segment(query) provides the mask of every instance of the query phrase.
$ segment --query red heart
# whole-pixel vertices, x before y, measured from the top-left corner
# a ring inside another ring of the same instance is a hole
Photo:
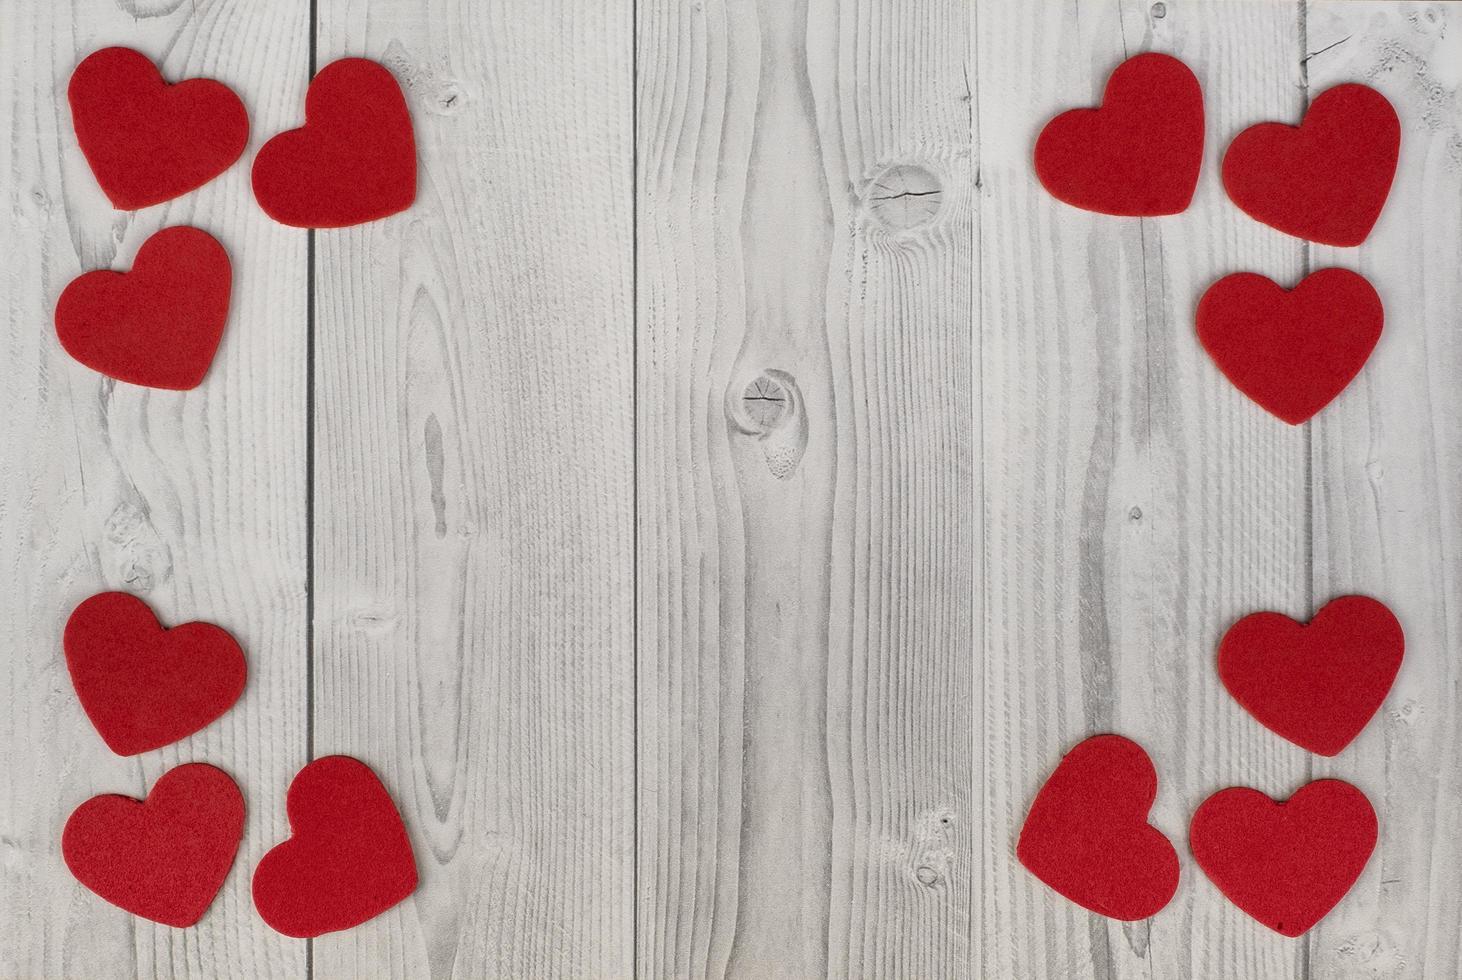
[[[1042,131],[1035,146],[1035,170],[1040,181],[1055,198],[1080,208],[1106,214],[1124,216],[1150,216],[1174,214],[1186,209],[1193,195],[1201,166],[1204,137],[1204,113],[1201,87],[1189,67],[1169,55],[1146,52],[1124,62],[1110,75],[1099,109],[1072,109],[1053,118]]]
[[[1400,623],[1384,604],[1363,596],[1345,596],[1326,604],[1307,626],[1276,612],[1261,612],[1244,617],[1230,628],[1219,645],[1218,664],[1220,678],[1233,697],[1266,727],[1303,748],[1324,756],[1335,756],[1358,735],[1380,707],[1401,665],[1405,641]]]
[[[1332,268],[1313,273],[1288,292],[1266,277],[1251,273],[1236,273],[1214,283],[1200,300],[1196,314],[1197,333],[1202,344],[1231,382],[1256,403],[1288,424],[1302,424],[1330,403],[1361,370],[1381,336],[1385,311],[1373,287],[1361,276],[1346,269]]]
[[[297,774],[287,793],[287,809],[293,836],[270,850],[258,864],[252,881],[255,906],[268,924],[289,937],[308,938],[357,926],[404,900],[417,886],[417,872],[412,849],[402,820],[386,789],[368,766],[352,758],[332,755],[310,763]]]
[[[77,880],[105,900],[138,916],[175,927],[191,926],[203,916],[227,876],[243,832],[244,800],[235,782],[214,766],[193,763],[175,767],[159,778],[144,801],[116,794],[93,797],[77,808],[69,818],[62,833],[62,855]]]
[[[246,109],[236,94],[222,83],[207,79],[191,79],[169,86],[149,58],[130,48],[111,47],[94,52],[79,64],[72,75],[67,92],[78,142],[101,188],[118,209],[133,210],[164,202],[197,188],[223,173],[241,156],[248,142],[249,124]]]
[[[1022,827],[1016,853],[1022,864],[1043,882],[1076,904],[1120,921],[1151,917],[1169,902],[1177,889],[1179,867],[1176,852],[1169,840],[1146,821],[1156,795],[1157,777],[1149,757],[1140,746],[1121,736],[1103,735],[1086,740],[1070,751],[1040,790]]]
[[[1196,810],[1190,826],[1190,846],[1196,862],[1225,896],[1248,915],[1284,936],[1297,937],[1311,928],[1341,900],[1361,874],[1377,841],[1378,827],[1376,815],[1366,796],[1353,786],[1340,780],[1323,779],[1304,786],[1283,804],[1251,788],[1230,788],[1212,795]]]
[[[242,650],[231,636],[218,626],[193,621],[165,631],[144,601],[122,592],[97,594],[76,607],[65,626],[63,643],[68,669],[82,707],[107,745],[118,755],[133,755],[170,744],[198,731],[222,715],[238,699],[244,687],[246,668]]]
[[[416,155],[411,117],[399,85],[387,69],[370,60],[349,57],[326,66],[311,82],[306,99],[304,127],[276,135],[260,150],[253,167],[253,189],[262,208],[277,221],[287,225],[311,228],[343,227],[381,218],[405,210],[414,201],[416,190]]]
[[[1250,216],[1288,234],[1323,244],[1353,246],[1363,243],[1383,209],[1396,169],[1400,144],[1400,121],[1388,100],[1373,89],[1359,84],[1346,84],[1329,89],[1316,98],[1298,127],[1266,122],[1244,130],[1230,143],[1222,164],[1223,182],[1232,200]]]
[[[161,389],[186,390],[197,387],[207,374],[227,321],[232,275],[228,254],[213,237],[196,228],[174,227],[157,232],[141,246],[130,273],[102,270],[86,273],[69,283],[57,302],[55,321],[59,341],[70,355],[88,367],[121,381]]]

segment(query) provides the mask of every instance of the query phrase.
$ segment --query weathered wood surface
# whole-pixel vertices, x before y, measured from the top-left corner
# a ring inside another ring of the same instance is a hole
[[[0,394],[0,684],[0,977],[373,977],[1426,978],[1462,976],[1457,638],[1462,444],[1462,9],[1445,4],[1101,0],[1066,6],[997,0],[276,0],[18,0],[0,28],[0,186],[9,268],[0,279],[8,385]],[[110,210],[75,148],[63,91],[76,60],[109,42],[137,45],[175,74],[214,74],[245,95],[258,144],[298,120],[309,68],[349,53],[382,59],[401,79],[416,121],[423,181],[413,210],[372,226],[310,235],[271,224],[251,202],[246,162],[194,196],[131,216]],[[132,762],[108,754],[76,706],[57,643],[69,607],[103,586],[139,591],[167,618],[215,618],[244,639],[254,672],[240,706],[196,738]],[[1162,779],[1154,819],[1185,857],[1178,899],[1150,922],[1122,926],[1075,909],[1019,869],[1012,844],[1030,797],[1064,750],[1094,731],[1121,731],[1148,746]],[[1408,661],[1380,719],[1337,760],[1317,760],[1264,731],[1224,694],[1212,666],[1215,641],[1234,617],[1261,607],[1301,616],[1348,590],[1389,601],[1408,628]],[[81,269],[124,264],[153,229],[194,222],[225,240],[238,275],[230,333],[205,387],[181,396],[107,383],[64,356],[49,325],[55,296]],[[307,943],[272,934],[247,898],[253,863],[284,834],[283,789],[306,758],[354,753],[377,768],[403,807],[423,873],[416,896],[363,928]],[[245,847],[217,905],[195,930],[154,927],[98,902],[68,876],[56,843],[67,812],[94,792],[140,792],[172,764],[197,759],[228,768],[250,802]],[[1305,940],[1272,935],[1226,903],[1186,856],[1187,817],[1213,790],[1242,782],[1279,796],[1322,773],[1352,779],[1381,811],[1381,846],[1354,893]],[[1220,376],[1193,339],[1192,307],[1211,280],[1246,269],[1288,281],[1333,263],[1362,270],[1387,303],[1387,335],[1360,380],[1313,424],[1291,430],[1247,402]],[[1135,221],[1075,212],[1041,191],[1028,163],[1036,131],[1054,111],[1095,100],[1111,67],[1141,49],[1179,54],[1204,82],[1209,140],[1195,205],[1180,217]],[[1346,79],[1374,84],[1398,106],[1405,132],[1401,168],[1383,221],[1360,249],[1313,248],[1247,219],[1222,194],[1217,165],[1231,136],[1258,120],[1296,118],[1315,94]]]
[[[1303,609],[1308,605],[1307,429],[1283,426],[1237,393],[1206,358],[1193,335],[1193,309],[1204,288],[1224,274],[1247,269],[1291,281],[1302,271],[1303,245],[1253,222],[1229,203],[1216,176],[1222,152],[1231,136],[1255,120],[1295,118],[1302,110],[1299,11],[1289,4],[1083,3],[1075,16],[1056,18],[1038,4],[982,4],[977,34],[981,179],[982,323],[988,617],[983,704],[984,799],[979,973],[987,977],[1304,977],[1303,946],[1257,927],[1220,896],[1187,859],[1175,902],[1150,921],[1124,925],[1089,916],[1020,871],[1012,847],[1030,797],[1063,752],[1092,732],[1115,731],[1136,739],[1153,757],[1161,780],[1153,820],[1185,852],[1187,817],[1210,792],[1236,782],[1283,793],[1307,772],[1304,752],[1264,732],[1223,692],[1212,663],[1216,640],[1235,617],[1258,608]],[[1191,208],[1169,219],[1116,219],[1078,211],[1055,201],[1040,188],[1030,166],[1031,146],[1043,121],[1069,104],[1094,104],[1112,67],[1143,49],[1171,52],[1190,64],[1204,85],[1208,135],[1200,184]]]
[[[0,132],[5,135],[0,184],[5,270],[0,276],[5,385],[0,386],[0,742],[0,978],[243,977],[300,976],[307,968],[304,944],[277,935],[254,914],[248,888],[253,864],[287,831],[282,802],[288,779],[306,758],[306,334],[303,328],[308,277],[304,234],[270,222],[254,204],[243,164],[189,197],[133,214],[113,212],[76,148],[64,94],[73,67],[86,53],[109,44],[129,44],[153,56],[171,76],[212,74],[242,92],[251,113],[253,147],[295,118],[308,78],[309,9],[294,0],[217,0],[206,5],[148,2],[62,4],[25,0],[0,13]],[[85,718],[71,688],[60,650],[60,632],[73,605],[103,588],[141,594],[168,621],[207,618],[234,632],[245,645],[251,669],[247,689],[235,709],[193,738],[130,760],[112,756]],[[239,857],[212,911],[196,928],[178,930],[142,921],[101,902],[74,882],[59,857],[59,832],[72,808],[98,792],[142,794],[163,771],[189,760],[216,764],[232,774],[247,793],[246,833]],[[69,359],[56,340],[51,313],[62,288],[84,269],[129,266],[140,243],[162,226],[196,224],[222,240],[235,266],[231,323],[206,385],[190,393],[154,391],[111,382]]]
[[[1311,248],[1313,268],[1340,265],[1358,270],[1376,286],[1387,309],[1385,333],[1367,368],[1349,393],[1313,424],[1314,599],[1358,591],[1380,596],[1394,608],[1407,633],[1406,661],[1384,708],[1355,744],[1334,760],[1318,760],[1314,774],[1340,776],[1362,788],[1376,805],[1382,822],[1379,847],[1355,889],[1308,937],[1312,977],[1462,977],[1462,807],[1462,713],[1458,704],[1462,610],[1456,591],[1462,576],[1462,213],[1462,8],[1447,4],[1312,4],[1308,21],[1308,48],[1322,52],[1307,64],[1310,93],[1356,79],[1376,87],[1396,105],[1403,127],[1400,169],[1385,211],[1367,242],[1357,249]]]
[[[641,975],[662,977],[969,976],[972,897],[972,692],[978,602],[974,586],[978,497],[972,328],[974,304],[972,108],[966,59],[972,7],[963,0],[938,0],[902,10],[883,0],[728,0],[698,4],[653,0],[640,3],[638,114],[639,185],[639,936]]]
[[[354,753],[378,768],[400,802],[418,855],[422,886],[409,901],[359,929],[320,938],[313,946],[317,977],[625,977],[633,971],[633,419],[631,5],[626,1],[403,2],[320,0],[318,64],[356,53],[382,60],[404,84],[416,123],[422,179],[415,207],[386,221],[317,236],[316,331],[314,754]]]

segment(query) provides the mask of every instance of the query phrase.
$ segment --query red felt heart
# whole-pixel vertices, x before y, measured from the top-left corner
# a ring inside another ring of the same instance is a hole
[[[313,228],[343,227],[377,219],[402,211],[412,204],[416,191],[416,153],[411,118],[399,85],[387,69],[367,59],[347,58],[328,65],[311,81],[306,98],[304,127],[276,135],[260,150],[253,167],[253,188],[260,205],[271,217],[286,225]]]
[[[112,592],[95,595],[79,605],[68,620],[62,637],[66,662],[81,705],[106,744],[119,755],[133,755],[173,743],[202,729],[230,708],[244,689],[246,669],[243,653],[233,637],[217,626],[193,621],[165,631],[150,608],[141,600],[125,593]]]
[[[397,904],[415,891],[417,872],[412,849],[402,820],[386,789],[368,766],[352,758],[332,755],[310,763],[296,775],[287,794],[287,809],[293,836],[270,850],[258,864],[253,880],[253,897],[259,913],[271,927],[288,936],[306,938],[357,926]]]
[[[1201,166],[1204,137],[1204,113],[1201,87],[1190,69],[1179,60],[1164,54],[1144,53],[1124,61],[1110,74],[1099,109],[1072,109],[1053,118],[1042,130],[1035,147],[1035,170],[1040,181],[1053,196],[1076,207],[1109,215],[1146,216],[1176,214],[1187,208],[1194,192]]]
[[[207,374],[226,325],[231,292],[232,271],[227,253],[213,237],[196,228],[174,227],[157,232],[140,247],[130,273],[102,270],[86,273],[69,283],[57,302],[55,321],[59,340],[69,354],[84,365],[120,381],[161,389],[186,390],[197,387]]]
[[[1251,216],[1288,234],[1325,244],[1352,247],[1363,243],[1382,211],[1396,170],[1400,144],[1400,121],[1388,100],[1373,89],[1359,84],[1346,84],[1329,89],[1316,98],[1298,127],[1266,122],[1240,132],[1226,151],[1222,167],[1223,182],[1232,200]]]
[[[1244,617],[1231,627],[1219,645],[1218,664],[1220,678],[1233,697],[1266,727],[1303,748],[1327,757],[1336,755],[1358,735],[1380,707],[1395,678],[1403,659],[1404,637],[1400,623],[1384,604],[1364,596],[1343,596],[1325,605],[1307,626],[1276,612],[1261,612]]]
[[[1260,406],[1289,424],[1302,424],[1331,402],[1361,370],[1380,338],[1385,314],[1379,297],[1366,279],[1350,270],[1332,268],[1315,272],[1287,291],[1268,278],[1252,273],[1237,273],[1214,282],[1199,302],[1195,322],[1201,343],[1231,382]]]
[[[1230,788],[1212,795],[1196,810],[1190,826],[1190,844],[1194,859],[1221,892],[1248,915],[1284,936],[1297,937],[1311,928],[1341,900],[1361,874],[1377,841],[1378,829],[1376,814],[1366,797],[1352,785],[1339,780],[1325,779],[1307,784],[1282,804],[1254,789]]]
[[[77,880],[105,900],[133,914],[171,926],[186,927],[198,922],[227,877],[243,832],[244,799],[231,777],[213,766],[195,763],[178,766],[159,778],[144,801],[116,794],[93,797],[72,812],[62,833],[62,857]]]
[[[1140,746],[1121,736],[1103,735],[1087,739],[1069,752],[1042,787],[1029,811],[1019,837],[1016,855],[1026,868],[1061,895],[1090,910],[1122,921],[1151,917],[1168,903],[1176,891],[1179,875],[1178,855],[1169,840],[1146,821],[1156,795],[1157,777],[1149,757]]]
[[[241,156],[248,142],[249,124],[245,107],[236,94],[222,83],[207,79],[190,79],[169,86],[150,59],[131,48],[109,47],[89,55],[73,72],[67,92],[78,142],[101,188],[118,209],[133,210],[164,202],[197,188],[224,172]]]

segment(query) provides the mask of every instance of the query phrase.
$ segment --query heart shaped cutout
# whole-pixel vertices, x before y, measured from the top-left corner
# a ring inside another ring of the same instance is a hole
[[[111,592],[91,596],[73,611],[64,629],[63,644],[70,677],[85,713],[108,746],[119,755],[128,756],[165,746],[198,732],[234,705],[245,686],[246,666],[242,651],[233,637],[217,626],[196,621],[165,630],[145,602],[125,593]]]
[[[203,383],[226,327],[233,275],[227,253],[215,238],[196,228],[178,227],[158,231],[141,246],[130,272],[89,271],[71,282],[59,298],[55,313],[56,332],[64,349],[80,363],[117,380],[148,387],[187,391]]]
[[[270,926],[288,937],[307,938],[354,927],[393,907],[412,893],[417,885],[417,871],[410,842],[396,807],[379,779],[363,762],[344,756],[329,756],[310,763],[297,774],[287,793],[287,809],[293,836],[270,850],[257,865],[252,884],[255,907]]]
[[[1333,909],[1359,878],[1375,846],[1378,834],[1377,816],[1364,794],[1347,782],[1327,778],[1307,784],[1282,804],[1254,789],[1230,788],[1212,795],[1196,810],[1190,826],[1190,846],[1196,862],[1225,896],[1249,916],[1282,935],[1294,938],[1305,933]]]
[[[1290,291],[1255,273],[1239,273],[1222,278],[1207,290],[1197,306],[1196,325],[1199,340],[1223,373],[1242,392],[1273,415],[1290,424],[1303,424],[1331,402],[1360,372],[1380,338],[1385,314],[1379,296],[1365,278],[1346,269],[1330,268],[1309,275]]]
[[[109,47],[90,54],[75,68],[68,86],[68,99],[78,143],[99,185],[117,209],[134,210],[167,201],[204,185],[227,170],[242,154],[248,142],[249,124],[244,104],[230,88],[212,79],[190,79],[169,85],[147,56],[125,47]]]
[[[1230,144],[1221,166],[1224,185],[1233,202],[1255,219],[1296,237],[1336,246],[1357,246],[1365,240],[1382,212],[1396,171],[1400,145],[1401,123],[1391,103],[1376,90],[1360,84],[1344,84],[1327,90],[1315,99],[1298,127],[1273,122],[1257,124],[1241,132]]]
[[[1400,623],[1384,604],[1364,596],[1346,596],[1331,601],[1306,625],[1276,612],[1262,612],[1243,617],[1229,629],[1219,645],[1218,675],[1232,696],[1264,726],[1306,750],[1325,756],[1336,756],[1361,732],[1380,707],[1399,670],[1404,655],[1404,635]]]
[[[1152,216],[1176,214],[1189,207],[1201,168],[1204,140],[1204,113],[1201,87],[1191,70],[1178,59],[1159,53],[1144,53],[1122,62],[1109,77],[1100,107],[1068,110],[1049,121],[1035,143],[1035,171],[1042,185],[1057,199],[1085,210],[1117,216]]]
[[[1157,790],[1157,774],[1146,752],[1135,743],[1118,735],[1100,735],[1082,742],[1066,755],[1038,793],[1022,827],[1017,846],[1017,857],[1028,870],[1052,889],[1077,904],[1107,917],[1128,921],[1149,918],[1173,898],[1179,879],[1179,864],[1174,847],[1164,835],[1146,821]]]
[[[267,214],[285,225],[310,228],[336,228],[372,221],[404,210],[413,203],[416,191],[416,152],[411,118],[403,94],[392,73],[368,59],[347,58],[329,64],[312,80],[306,96],[305,126],[276,135],[262,147],[253,165],[252,180],[256,198]]]
[[[228,875],[243,833],[244,800],[236,784],[227,774],[212,766],[194,763],[177,766],[158,779],[144,801],[116,794],[91,797],[71,814],[62,833],[62,858],[78,881],[108,902],[141,917],[178,928],[193,925],[204,915]]]

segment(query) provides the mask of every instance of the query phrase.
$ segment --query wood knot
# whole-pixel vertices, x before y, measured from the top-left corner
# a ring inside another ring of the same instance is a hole
[[[788,393],[775,379],[768,375],[762,375],[747,385],[742,396],[743,410],[747,418],[764,429],[772,428],[780,421],[786,410],[788,402]]]
[[[460,84],[454,80],[449,80],[439,85],[432,99],[432,108],[436,115],[449,116],[458,114],[466,103],[466,94]]]
[[[1150,14],[1153,20],[1163,19],[1166,16],[1167,10],[1165,3],[1160,1],[1153,3],[1150,9]]]
[[[738,396],[735,384],[727,388],[726,407],[728,421],[733,431],[756,437],[761,444],[764,459],[771,474],[780,481],[788,479],[799,465],[807,444],[806,415],[799,389],[793,376],[784,371],[769,368],[742,386]]]
[[[870,214],[884,227],[894,233],[911,231],[929,224],[936,218],[942,206],[944,194],[941,182],[934,173],[922,166],[911,164],[897,164],[887,168],[874,179],[866,193],[866,206]]]
[[[138,499],[120,501],[106,519],[99,548],[99,555],[111,578],[119,579],[129,592],[147,593],[169,580],[173,571],[170,553],[164,541],[152,523],[145,501]]]

